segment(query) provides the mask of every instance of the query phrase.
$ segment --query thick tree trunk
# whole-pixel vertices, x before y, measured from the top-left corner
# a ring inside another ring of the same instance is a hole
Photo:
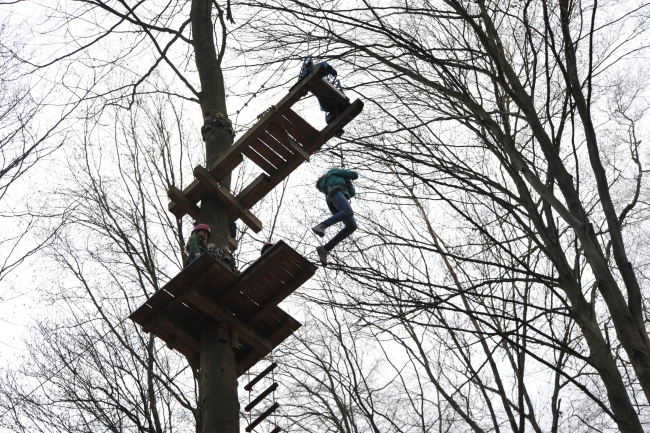
[[[202,433],[239,433],[239,404],[237,392],[237,378],[234,354],[231,348],[230,335],[225,326],[209,319],[201,327],[200,347],[201,379],[200,389]],[[220,333],[219,326],[223,327]]]
[[[239,433],[239,405],[237,393],[237,377],[234,353],[230,343],[230,333],[219,329],[221,325],[211,320],[207,320],[201,325],[200,348],[200,390],[201,432],[206,433]],[[195,58],[201,85],[200,102],[203,118],[227,118],[224,80],[213,37],[212,14],[212,4],[210,0],[192,0],[191,17]],[[215,197],[206,197],[201,202],[200,222],[208,224],[212,232],[209,241],[218,247],[227,248],[228,242],[228,211]],[[220,155],[232,145],[232,137],[227,127],[213,127],[206,136],[206,164],[208,168]],[[221,182],[227,188],[230,183],[230,175]]]

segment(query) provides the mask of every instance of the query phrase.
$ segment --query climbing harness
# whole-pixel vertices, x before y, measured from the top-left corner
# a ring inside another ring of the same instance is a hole
[[[211,243],[207,245],[207,249],[206,253],[216,259],[224,262],[230,266],[231,270],[235,275],[239,275],[241,272],[237,268],[236,260],[235,259],[231,252],[224,248],[217,248],[215,244]]]
[[[207,141],[207,137],[214,128],[219,127],[226,128],[234,139],[235,133],[232,127],[232,121],[226,118],[221,112],[217,112],[213,118],[210,112],[206,112],[204,119],[204,124],[201,128],[201,133],[203,141]]]

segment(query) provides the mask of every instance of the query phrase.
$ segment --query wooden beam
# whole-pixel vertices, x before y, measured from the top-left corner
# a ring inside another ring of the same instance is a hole
[[[228,246],[230,251],[233,252],[237,250],[238,246],[238,241],[234,238],[229,237],[228,242]]]
[[[208,170],[201,166],[197,166],[194,170],[195,177],[213,194],[225,205],[226,205],[231,212],[238,217],[249,227],[256,233],[260,232],[263,228],[261,221],[245,208],[242,204],[236,197],[232,195],[228,189],[218,183]]]
[[[188,300],[194,307],[199,309],[218,322],[223,322],[237,331],[238,337],[256,349],[264,351],[265,350],[270,351],[274,348],[270,341],[262,336],[256,331],[216,302],[197,289],[191,289],[188,295]]]
[[[199,342],[195,335],[189,331],[185,325],[171,314],[165,311],[160,320],[160,325],[176,336],[181,338],[181,343],[198,352],[200,347]]]
[[[184,214],[188,214],[195,219],[199,219],[199,208],[187,198],[187,197],[181,190],[174,186],[171,186],[167,193],[168,197],[178,206],[179,206]],[[178,218],[179,216],[177,213],[176,215]]]
[[[210,172],[214,178],[221,182],[224,179],[240,164],[243,162],[243,157],[241,153],[237,155],[233,156],[231,163],[228,165],[217,165],[215,162],[210,170]]]
[[[310,266],[306,268],[299,274],[292,279],[288,284],[284,286],[271,298],[257,311],[255,312],[253,316],[246,321],[247,326],[252,326],[260,320],[282,301],[302,285],[315,274],[317,267],[310,263]]]
[[[270,177],[263,173],[256,178],[237,195],[238,200],[245,206],[251,207],[257,202],[255,202],[249,198],[253,197],[263,197],[273,188],[270,185]]]
[[[278,345],[295,331],[301,327],[302,325],[292,317],[287,315],[287,316],[273,334],[268,338],[274,346]],[[269,352],[262,352],[254,349],[237,362],[237,374],[240,375],[244,373],[249,369],[264,356]]]

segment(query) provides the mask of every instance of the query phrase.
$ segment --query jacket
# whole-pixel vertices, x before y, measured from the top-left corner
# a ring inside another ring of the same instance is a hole
[[[336,189],[340,189],[346,198],[350,199],[355,196],[355,189],[352,180],[356,180],[358,176],[357,172],[349,170],[333,168],[328,171],[325,175],[320,178],[317,184],[319,190],[324,194],[329,195]]]
[[[189,237],[187,245],[187,253],[194,253],[198,254],[206,251],[205,239],[204,241],[198,234],[194,233]]]

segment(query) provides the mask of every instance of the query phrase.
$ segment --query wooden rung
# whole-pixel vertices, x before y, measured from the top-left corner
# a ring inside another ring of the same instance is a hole
[[[244,387],[245,390],[250,392],[255,384],[256,384],[267,375],[277,367],[279,365],[275,362],[274,361],[271,365],[261,372],[246,385]]]
[[[291,149],[292,155],[296,155],[306,161],[310,161],[310,156],[300,144],[292,137],[289,134],[284,128],[285,125],[289,123],[286,119],[284,121],[280,120],[278,124],[273,124],[269,130],[269,134],[273,136],[276,140],[284,146],[281,147]]]
[[[242,321],[226,310],[219,304],[197,289],[192,289],[188,294],[187,300],[194,307],[199,309],[212,318],[217,321],[226,323],[228,326],[237,331],[238,337],[260,351],[270,351],[274,348],[269,340],[261,336],[253,329],[249,327]]]
[[[187,198],[187,197],[181,190],[174,186],[171,186],[168,191],[168,196],[176,205],[180,207],[184,214],[188,214],[196,220],[200,219],[199,218],[199,208]]]
[[[278,388],[278,384],[279,383],[275,382],[270,386],[253,400],[246,406],[244,410],[248,412],[252,409],[263,400],[267,396]]]
[[[279,408],[279,404],[276,402],[264,412],[249,425],[245,428],[246,433],[247,432],[251,432],[255,427]]]
[[[197,166],[194,170],[195,177],[231,211],[235,215],[239,218],[256,233],[260,232],[263,228],[261,221],[250,212],[244,206],[236,197],[232,195],[228,189],[218,183],[217,179],[214,179],[208,170],[201,166]]]
[[[308,142],[312,140],[318,136],[319,131],[310,124],[293,110],[289,109],[284,113],[284,117],[289,121],[289,125],[285,126],[293,126],[297,131],[297,136],[293,137],[302,142]],[[288,131],[292,132],[291,130]]]

